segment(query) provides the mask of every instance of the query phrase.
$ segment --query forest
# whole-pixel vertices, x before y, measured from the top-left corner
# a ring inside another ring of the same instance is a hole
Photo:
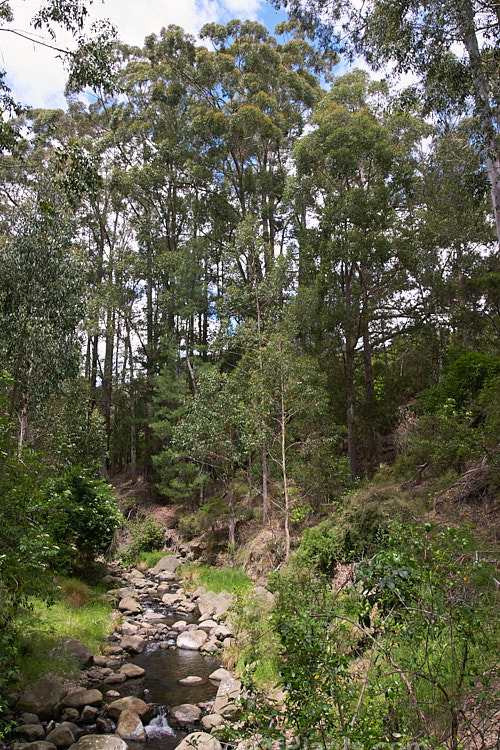
[[[113,483],[147,484],[156,505],[177,508],[177,531],[185,543],[202,538],[205,562],[241,566],[244,542],[267,527],[273,529],[269,585],[280,593],[273,626],[281,645],[269,644],[259,622],[245,622],[263,646],[237,656],[241,667],[252,665],[256,691],[266,679],[265,649],[286,655],[281,668],[299,733],[315,726],[323,748],[341,737],[362,747],[400,747],[417,738],[423,747],[498,748],[487,732],[499,705],[498,555],[500,464],[500,109],[499,66],[500,4],[495,0],[333,0],[275,0],[290,16],[273,31],[252,20],[206,24],[197,39],[175,25],[154,30],[141,47],[124,45],[107,26],[70,56],[66,110],[21,108],[1,77],[0,187],[0,695],[7,695],[19,663],[18,616],[34,599],[52,600],[54,574],[78,575],[116,543],[116,530],[127,526],[138,550],[162,545],[164,529],[131,505],[117,504]],[[81,2],[46,0],[35,19],[36,28],[60,24],[79,35],[86,14]],[[334,592],[330,582],[340,564],[360,565],[362,588]],[[481,741],[462,730],[481,702],[491,710]],[[9,1],[0,2],[1,23],[12,19]],[[442,502],[452,508],[440,521],[430,517]],[[468,503],[473,508],[460,526],[459,509]],[[314,683],[314,663],[328,675]],[[347,644],[343,651],[324,647],[340,640]],[[263,698],[259,727],[268,726]]]

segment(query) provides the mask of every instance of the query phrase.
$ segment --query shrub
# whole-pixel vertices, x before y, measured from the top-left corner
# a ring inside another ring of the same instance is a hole
[[[324,521],[316,526],[305,530],[303,534],[300,546],[295,555],[295,559],[300,563],[305,563],[311,565],[323,573],[331,573],[336,566],[339,556],[339,545],[338,536],[329,521]]]
[[[164,528],[150,516],[140,516],[129,524],[129,528],[131,535],[131,540],[122,553],[122,560],[126,563],[131,563],[138,559],[141,552],[149,552],[160,549],[164,544]]]

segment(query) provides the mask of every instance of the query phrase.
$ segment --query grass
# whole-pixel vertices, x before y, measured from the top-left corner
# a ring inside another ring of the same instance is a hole
[[[165,556],[171,554],[175,554],[170,550],[155,550],[151,551],[143,551],[138,554],[135,560],[135,566],[141,569],[148,569],[153,567]]]
[[[241,595],[251,586],[252,581],[242,568],[234,567],[229,567],[217,568],[197,563],[186,563],[179,568],[176,574],[177,578],[183,580],[186,588],[194,589],[199,586],[205,586],[206,590],[210,590],[218,594],[224,590],[235,595]]]
[[[95,653],[99,653],[102,643],[113,627],[110,619],[111,607],[105,602],[87,585],[77,579],[65,579],[57,580],[59,595],[53,605],[37,599],[32,600],[31,607],[19,614],[17,621],[17,646],[19,657],[19,668],[23,685],[33,681],[43,673],[49,671],[66,675],[72,673],[72,665],[68,665],[67,660],[56,659],[49,653],[64,638],[73,638],[84,643]]]

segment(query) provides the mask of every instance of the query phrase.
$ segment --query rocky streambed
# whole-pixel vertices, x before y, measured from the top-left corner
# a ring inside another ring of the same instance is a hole
[[[230,594],[209,592],[201,587],[191,594],[175,581],[175,571],[184,560],[176,555],[167,555],[150,571],[111,569],[105,581],[114,587],[107,593],[117,605],[113,615],[116,625],[100,655],[94,655],[82,643],[69,639],[58,645],[58,650],[69,660],[80,667],[79,685],[70,687],[55,675],[44,676],[20,697],[14,708],[14,717],[18,722],[9,745],[15,750],[126,750],[127,748],[156,750],[187,749],[194,741],[199,750],[221,750],[221,744],[209,732],[237,713],[241,686],[231,673],[220,667],[220,651],[232,638],[232,626],[224,619],[233,599]]]

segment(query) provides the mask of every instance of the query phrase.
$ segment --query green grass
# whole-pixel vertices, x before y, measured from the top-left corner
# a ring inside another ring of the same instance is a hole
[[[186,563],[178,569],[176,576],[184,581],[185,587],[194,589],[199,586],[204,586],[209,590],[219,593],[224,590],[236,595],[240,595],[251,586],[252,581],[242,568],[234,567],[229,567],[217,568],[195,563]]]
[[[136,566],[147,569],[154,567],[163,557],[167,555],[174,554],[171,550],[155,550],[151,551],[143,551],[139,553],[137,557],[135,562]]]
[[[67,661],[54,658],[50,655],[51,650],[64,638],[73,638],[84,643],[95,653],[99,653],[102,643],[113,627],[110,619],[111,609],[110,605],[101,600],[87,585],[76,579],[58,579],[59,598],[51,605],[41,600],[32,600],[30,608],[19,614],[16,624],[17,636],[17,648],[19,656],[19,668],[22,683],[26,684],[35,680],[44,672],[51,671],[60,674],[71,674],[72,670]]]

